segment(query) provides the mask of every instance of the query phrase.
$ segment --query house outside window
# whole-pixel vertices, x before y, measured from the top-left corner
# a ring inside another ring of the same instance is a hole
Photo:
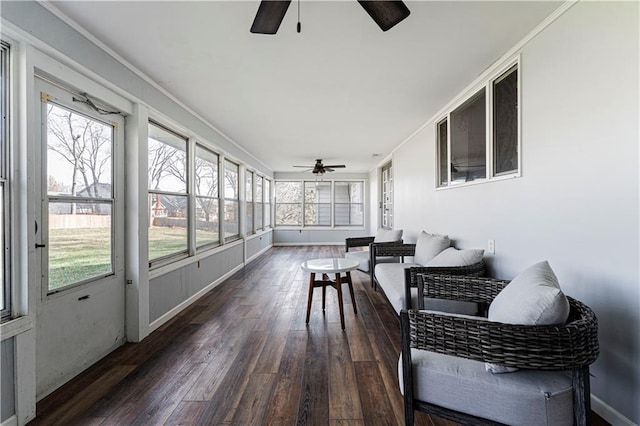
[[[328,181],[275,181],[275,226],[327,227],[350,226],[364,226],[364,181]]]
[[[502,71],[490,79],[480,88],[454,108],[436,124],[437,176],[437,185],[440,189],[473,182],[484,182],[497,179],[520,176],[519,78],[519,60],[514,60]]]
[[[334,185],[334,222],[336,226],[364,226],[364,193],[363,182],[336,181]]]

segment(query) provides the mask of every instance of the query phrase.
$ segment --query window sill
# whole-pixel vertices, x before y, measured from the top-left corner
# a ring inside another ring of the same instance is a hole
[[[15,318],[5,322],[0,325],[0,329],[1,339],[3,341],[30,330],[33,328],[33,322],[30,316],[20,316],[22,317]]]

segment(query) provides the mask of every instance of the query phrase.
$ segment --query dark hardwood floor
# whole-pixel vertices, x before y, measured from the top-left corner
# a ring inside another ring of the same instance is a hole
[[[397,363],[400,347],[399,322],[393,310],[379,293],[371,289],[368,276],[360,272],[352,272],[358,315],[354,315],[349,294],[344,287],[346,331],[341,330],[335,290],[327,289],[327,309],[324,315],[321,310],[321,290],[316,288],[309,326],[305,325],[308,276],[300,268],[301,261],[322,257],[344,257],[343,246],[315,246],[311,247],[280,247],[270,250],[214,289],[139,344],[126,344],[38,403],[36,419],[29,424],[94,425],[216,425],[220,424],[257,425],[327,424],[336,425],[403,425],[403,405],[397,382]],[[416,425],[453,426],[452,422],[418,413]]]

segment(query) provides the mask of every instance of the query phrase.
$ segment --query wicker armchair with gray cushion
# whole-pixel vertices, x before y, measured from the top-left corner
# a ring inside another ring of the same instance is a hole
[[[376,236],[354,237],[345,239],[345,258],[353,259],[359,262],[358,270],[369,274],[373,284],[373,270],[371,267],[371,245],[393,246],[402,244],[402,230],[398,230],[378,229]],[[395,256],[383,256],[377,261],[381,263],[386,263],[400,262],[403,258]],[[363,250],[350,250],[354,248],[367,248]]]
[[[406,425],[413,425],[415,409],[469,425],[585,425],[589,423],[590,408],[589,367],[597,358],[599,351],[596,315],[586,305],[563,294],[547,263],[533,265],[512,281],[482,278],[425,274],[419,276],[419,283],[427,296],[489,304],[489,318],[450,314],[436,311],[406,310],[401,312],[402,352],[398,365],[400,389],[404,396]]]
[[[391,246],[379,246],[371,248],[371,262],[373,266],[374,275],[372,279],[375,290],[379,284],[397,314],[403,309],[417,308],[418,293],[417,288],[417,273],[432,273],[456,275],[485,276],[485,264],[483,258],[484,250],[459,250],[450,246],[450,240],[445,236],[430,234],[423,232],[418,239],[417,244],[406,244]],[[475,303],[443,300],[432,298],[426,300],[427,308],[441,311],[468,314],[476,314],[479,306]],[[377,260],[381,257],[413,257],[413,262],[408,263],[380,264]]]

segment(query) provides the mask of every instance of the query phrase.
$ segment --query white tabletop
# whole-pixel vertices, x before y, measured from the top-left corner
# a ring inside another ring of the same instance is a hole
[[[339,273],[354,270],[359,266],[359,262],[353,259],[339,258],[323,258],[321,259],[314,259],[303,262],[301,266],[306,272],[315,273],[322,273],[326,274],[333,273]]]

